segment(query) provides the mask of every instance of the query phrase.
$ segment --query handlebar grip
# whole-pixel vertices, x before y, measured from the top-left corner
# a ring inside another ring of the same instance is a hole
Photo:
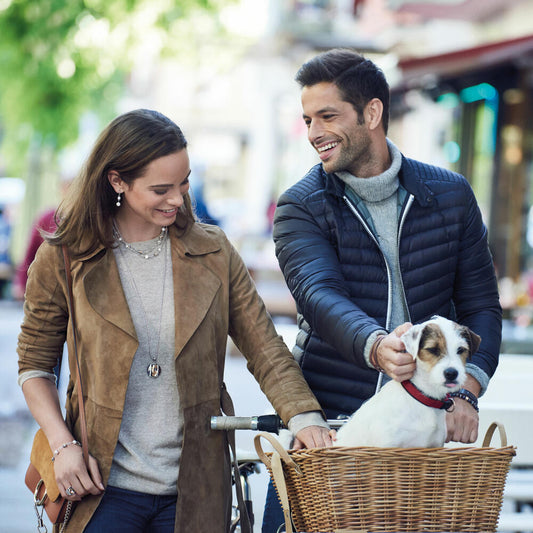
[[[211,416],[211,429],[216,430],[224,430],[247,429],[251,430],[255,429],[257,417],[248,417],[226,416]]]
[[[270,415],[262,415],[257,417],[257,430],[269,432],[279,434],[279,430],[285,428],[284,424],[279,416],[275,414]]]
[[[211,429],[216,430],[235,430],[240,429],[265,431],[274,433],[278,433],[280,428],[284,427],[279,416],[274,414],[272,415],[265,415],[249,417],[225,416],[212,416],[210,422]]]

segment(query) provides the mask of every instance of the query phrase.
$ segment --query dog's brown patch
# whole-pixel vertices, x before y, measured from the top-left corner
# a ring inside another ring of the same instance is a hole
[[[445,336],[439,326],[435,324],[427,324],[422,331],[419,348],[418,358],[433,367],[441,358],[447,354],[447,345]]]
[[[460,335],[467,341],[468,347],[468,352],[465,357],[465,359],[476,353],[480,345],[482,338],[468,328],[469,327],[457,325],[458,330]]]

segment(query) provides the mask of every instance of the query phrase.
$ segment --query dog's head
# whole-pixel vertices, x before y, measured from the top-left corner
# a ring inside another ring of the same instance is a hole
[[[412,380],[415,385],[428,395],[437,398],[444,397],[447,393],[456,391],[463,385],[466,378],[465,365],[468,358],[477,351],[481,338],[467,327],[439,316],[434,316],[429,321],[411,327],[401,338],[407,350],[417,362],[417,367]]]

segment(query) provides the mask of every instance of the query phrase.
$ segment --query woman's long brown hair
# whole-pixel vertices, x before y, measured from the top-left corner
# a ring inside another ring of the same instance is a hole
[[[91,253],[100,246],[112,247],[114,243],[112,227],[115,214],[118,208],[116,204],[116,194],[108,180],[108,173],[112,170],[118,172],[122,180],[128,184],[142,176],[149,164],[156,159],[179,151],[187,147],[187,142],[180,128],[167,117],[153,110],[139,109],[121,115],[112,121],[99,136],[93,149],[79,175],[70,186],[64,199],[57,210],[58,228],[55,234],[46,236],[47,241],[54,245],[67,245],[75,255]],[[180,208],[174,225],[183,233],[195,220],[190,198],[188,194],[184,197],[184,203]]]

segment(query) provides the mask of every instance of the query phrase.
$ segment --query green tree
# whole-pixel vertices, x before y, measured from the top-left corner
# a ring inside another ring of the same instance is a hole
[[[209,20],[209,32],[222,30],[216,15],[233,0],[0,0],[0,173],[22,177],[26,182],[26,194],[17,225],[12,253],[16,259],[21,255],[31,221],[42,207],[57,201],[59,176],[58,153],[78,139],[80,118],[89,111],[98,116],[102,125],[116,115],[116,104],[125,93],[132,68],[139,60],[139,50],[150,48],[154,60],[169,54],[176,56],[181,53],[187,61],[193,40],[187,38],[194,33],[196,20]]]
[[[80,116],[88,110],[95,111],[105,122],[114,114],[115,105],[122,94],[133,62],[136,48],[148,37],[157,36],[159,51],[175,50],[177,43],[170,38],[173,25],[200,11],[213,14],[229,1],[221,0],[0,0],[0,120],[2,149],[6,170],[13,174],[24,174],[29,147],[44,148],[54,153],[77,139]]]

